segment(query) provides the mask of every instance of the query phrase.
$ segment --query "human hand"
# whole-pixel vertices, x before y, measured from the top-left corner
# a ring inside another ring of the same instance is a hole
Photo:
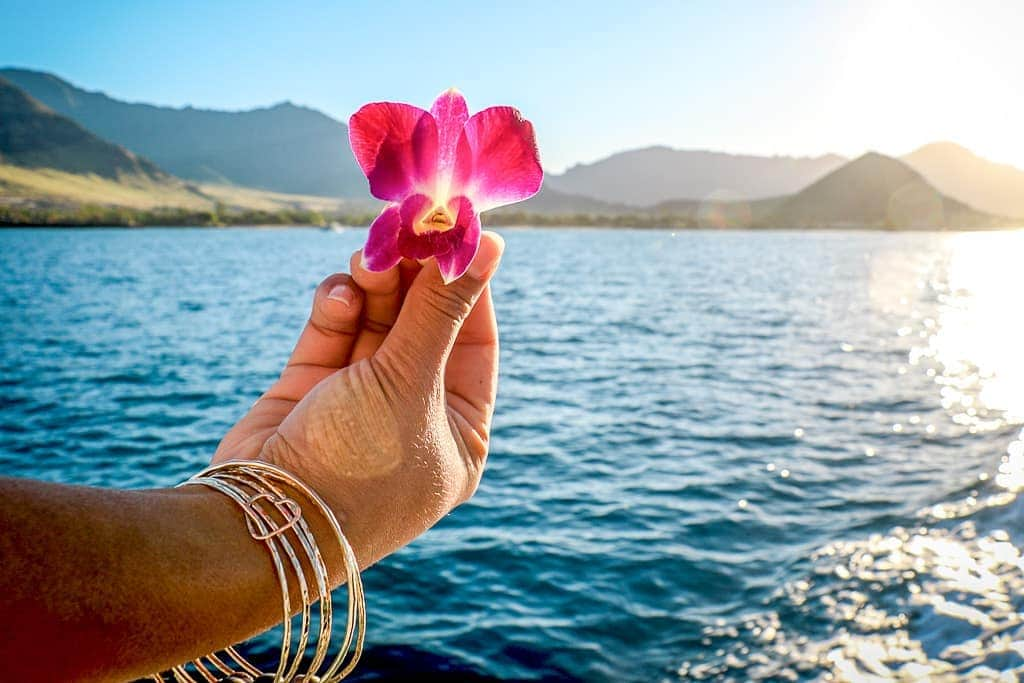
[[[475,492],[483,470],[497,385],[498,331],[488,283],[497,268],[505,244],[496,233],[485,232],[468,273],[449,285],[444,285],[435,261],[422,265],[407,261],[385,272],[371,272],[361,268],[359,251],[351,259],[352,275],[338,274],[328,277],[316,290],[311,316],[280,378],[221,441],[212,463],[256,458],[283,467],[316,490],[334,511],[364,568],[414,539]]]

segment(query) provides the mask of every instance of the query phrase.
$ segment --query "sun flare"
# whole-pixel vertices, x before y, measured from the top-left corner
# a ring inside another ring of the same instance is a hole
[[[941,311],[924,352],[943,366],[944,372],[936,381],[944,382],[943,401],[947,408],[971,412],[976,401],[989,410],[1002,412],[1004,421],[1011,423],[1024,422],[1024,354],[1021,349],[1024,336],[1024,318],[1021,307],[1020,269],[1024,259],[1024,231],[997,233],[961,234],[950,237],[948,242],[949,256],[947,281],[940,291]],[[967,383],[976,387],[976,398],[957,389]]]
[[[851,25],[842,49],[832,98],[841,102],[850,122],[856,122],[857,136],[893,153],[910,152],[912,147],[934,140],[955,139],[983,156],[1007,163],[1024,164],[1024,143],[1016,113],[1024,109],[1024,91],[1015,84],[1021,67],[996,52],[995,38],[1001,27],[985,21],[970,4],[920,3],[904,1],[860,4],[850,18]]]

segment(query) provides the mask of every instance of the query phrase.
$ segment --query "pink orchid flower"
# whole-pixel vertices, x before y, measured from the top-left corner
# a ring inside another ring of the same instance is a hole
[[[428,112],[408,104],[388,102],[369,103],[357,111],[349,121],[350,142],[354,155],[368,180],[372,196],[390,202],[371,225],[362,258],[365,269],[382,272],[398,263],[402,257],[420,260],[435,257],[446,284],[463,275],[478,250],[481,232],[480,212],[526,199],[539,191],[543,177],[532,124],[511,106],[495,106],[469,116],[465,100],[457,90],[451,89],[441,94]]]

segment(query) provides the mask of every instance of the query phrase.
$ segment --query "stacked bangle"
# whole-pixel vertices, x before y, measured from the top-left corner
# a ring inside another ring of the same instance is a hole
[[[281,588],[283,616],[281,656],[275,673],[265,673],[250,663],[232,646],[150,677],[152,681],[182,683],[208,682],[239,683],[285,682],[330,683],[342,680],[355,668],[362,651],[365,634],[365,607],[362,584],[356,558],[333,512],[314,491],[286,471],[266,463],[255,461],[232,461],[208,468],[178,486],[202,485],[220,492],[238,504],[243,510],[249,535],[267,546]],[[344,560],[348,595],[346,632],[341,647],[330,665],[324,668],[333,624],[331,590],[327,567],[300,505],[282,491],[282,486],[298,492],[329,524]],[[295,656],[291,658],[293,635],[289,567],[294,574],[301,599],[301,619]],[[304,674],[300,672],[309,642],[312,604],[319,605],[319,626],[315,652]],[[312,587],[307,581],[300,553],[312,569],[315,580]]]

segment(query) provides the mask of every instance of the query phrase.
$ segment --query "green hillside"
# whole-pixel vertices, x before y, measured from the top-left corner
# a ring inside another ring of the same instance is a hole
[[[234,185],[294,194],[360,198],[368,197],[365,181],[349,150],[347,126],[318,111],[286,102],[265,108],[235,112],[166,107],[120,101],[98,92],[85,91],[49,73],[20,69],[0,69],[0,75],[58,113],[69,117],[97,135],[141,154],[176,176],[194,181]]]
[[[155,165],[125,149],[101,139],[74,122],[57,114],[23,92],[8,81],[0,77],[0,163],[31,169],[47,168],[70,173],[91,173],[107,179],[129,178],[146,181],[159,181],[166,177]]]
[[[0,225],[107,225],[267,223],[290,224],[322,223],[328,217],[346,216],[362,222],[376,212],[376,202],[279,193],[225,185],[189,183],[162,171],[152,163],[119,146],[103,140],[67,118],[56,113],[0,77]]]

